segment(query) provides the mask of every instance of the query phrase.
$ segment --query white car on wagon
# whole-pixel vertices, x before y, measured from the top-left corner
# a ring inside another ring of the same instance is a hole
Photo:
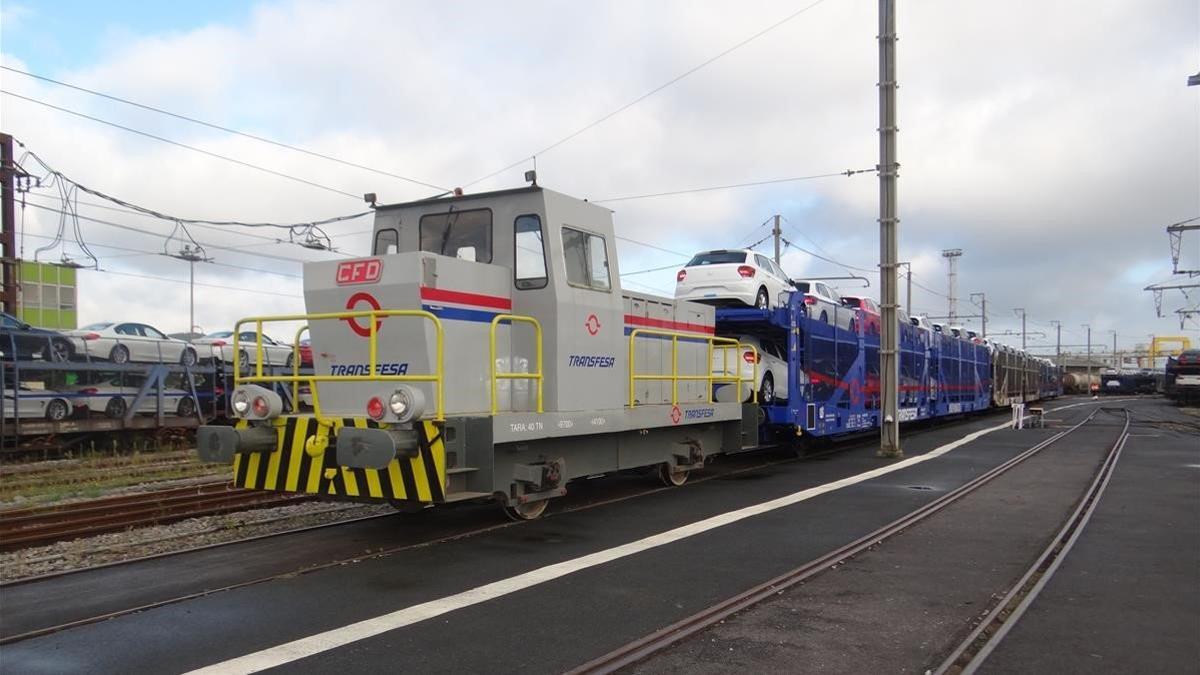
[[[711,304],[727,304],[732,300],[750,307],[769,309],[779,306],[781,296],[793,290],[789,279],[777,264],[766,256],[747,249],[714,250],[698,253],[677,274],[676,299],[696,301]]]
[[[737,374],[735,367],[740,369],[740,376],[748,381],[743,385],[740,401],[750,401],[750,381],[754,381],[754,390],[758,392],[757,402],[762,405],[774,404],[778,400],[786,400],[788,396],[787,346],[783,341],[764,340],[754,336],[740,335],[736,338],[742,346],[752,346],[753,349],[740,348],[736,349],[718,347],[714,349],[712,368],[715,375],[731,376]],[[718,399],[725,399],[718,387]],[[755,360],[757,355],[757,370]]]
[[[234,346],[233,331],[217,331],[193,340],[192,344],[198,346],[203,352],[205,347],[211,349],[211,358],[223,363],[232,363],[234,355],[233,350]],[[291,366],[294,358],[292,347],[275,340],[264,334],[262,338],[263,346],[263,366]],[[238,348],[237,361],[241,369],[245,370],[256,363],[256,331],[243,331],[238,334]],[[205,352],[204,357],[209,357]]]
[[[118,365],[131,362],[178,363],[193,367],[197,362],[197,352],[188,342],[170,337],[150,325],[132,322],[119,323],[113,322],[100,322],[87,325],[79,329],[65,332],[75,345],[75,354],[95,358],[106,359]]]
[[[844,306],[841,295],[825,282],[817,280],[794,280],[793,284],[794,288],[805,295],[804,301],[808,308],[808,316],[830,325],[834,325],[849,331],[858,311],[853,308]]]

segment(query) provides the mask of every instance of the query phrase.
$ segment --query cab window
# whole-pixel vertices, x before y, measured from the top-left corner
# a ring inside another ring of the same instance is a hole
[[[380,229],[376,234],[373,255],[385,255],[397,253],[399,251],[397,230],[390,228]]]
[[[447,256],[460,258],[485,263],[492,263],[492,213],[490,208],[423,215],[419,223],[421,250]]]
[[[603,291],[609,291],[611,287],[606,245],[603,237],[564,226],[562,233],[564,256],[568,284]]]
[[[514,246],[515,250],[514,281],[516,289],[533,289],[546,287],[548,281],[543,238],[540,218],[536,215],[523,215],[516,218],[514,225]]]

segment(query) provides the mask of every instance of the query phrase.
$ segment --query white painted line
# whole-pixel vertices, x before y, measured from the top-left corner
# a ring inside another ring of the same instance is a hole
[[[974,432],[922,455],[912,457],[862,473],[771,500],[715,516],[619,546],[540,568],[439,599],[411,606],[386,614],[306,637],[196,670],[192,674],[255,673],[340,647],[551,581],[567,575],[674,542],[752,517],[782,508],[936,458],[992,432],[1011,427],[1011,421]],[[1088,401],[1061,407],[1056,410],[1095,403]]]

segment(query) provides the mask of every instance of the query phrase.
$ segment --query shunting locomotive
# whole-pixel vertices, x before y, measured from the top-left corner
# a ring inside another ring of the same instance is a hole
[[[240,321],[233,334],[254,330],[250,369],[236,374],[231,400],[235,426],[206,425],[197,430],[198,453],[206,461],[231,462],[237,487],[393,503],[404,508],[467,500],[496,500],[513,519],[536,519],[573,478],[650,467],[669,485],[681,485],[713,455],[754,449],[769,440],[860,431],[878,425],[878,335],[808,317],[802,292],[785,293],[775,309],[728,309],[622,290],[611,210],[537,186],[376,206],[371,257],[304,264],[305,315],[255,316]],[[1025,360],[1013,387],[993,350],[955,338],[943,344],[911,327],[902,361],[905,420],[969,412],[1016,398],[1030,400],[1054,393],[1052,381],[1040,382]],[[291,373],[263,365],[261,336],[281,323],[299,323],[312,342],[313,372],[301,374],[294,358]],[[789,392],[785,400],[757,401],[758,341],[739,339],[748,334],[786,343]],[[311,391],[311,412],[290,412],[301,386]],[[1004,401],[994,394],[993,379],[1006,377]]]

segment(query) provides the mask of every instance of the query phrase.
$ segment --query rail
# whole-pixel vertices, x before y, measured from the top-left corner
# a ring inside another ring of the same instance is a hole
[[[636,407],[636,382],[641,381],[670,381],[672,385],[671,405],[678,405],[678,385],[680,381],[708,381],[707,402],[713,403],[713,383],[726,382],[735,383],[738,389],[740,399],[741,384],[746,379],[741,376],[741,367],[734,363],[735,374],[728,376],[728,350],[733,349],[740,353],[743,348],[748,349],[754,355],[751,393],[751,400],[757,403],[757,393],[753,384],[757,383],[758,371],[758,351],[753,345],[742,343],[735,339],[710,336],[699,336],[694,334],[654,329],[636,328],[629,334],[629,407]],[[638,374],[636,367],[636,338],[643,336],[655,336],[671,339],[671,374]],[[678,371],[678,343],[681,338],[692,341],[704,340],[707,344],[707,375],[680,375]],[[723,349],[721,375],[714,375],[712,371],[714,348]]]
[[[444,331],[441,321],[432,313],[422,310],[357,310],[351,311],[241,318],[234,326],[234,354],[239,353],[239,336],[243,325],[255,324],[255,361],[254,374],[247,376],[242,375],[240,368],[235,370],[234,379],[235,387],[245,383],[278,383],[291,384],[310,383],[313,399],[314,415],[320,420],[325,419],[321,412],[316,382],[375,382],[384,381],[433,383],[436,394],[436,421],[444,421]],[[283,322],[331,320],[354,320],[366,317],[369,321],[368,372],[364,375],[299,375],[295,369],[295,358],[292,375],[263,375],[263,324],[270,322]],[[421,318],[431,322],[435,330],[435,366],[433,372],[428,374],[406,374],[382,375],[378,373],[378,331],[383,319],[392,317],[410,317]]]
[[[543,362],[543,347],[542,328],[539,321],[531,317],[509,314],[499,314],[493,318],[490,326],[489,337],[491,410],[492,416],[498,413],[498,407],[497,384],[499,379],[520,380],[534,380],[537,386],[536,403],[536,413],[543,413],[543,385],[544,381]],[[498,325],[505,320],[511,323],[526,323],[534,326],[535,338],[535,349],[536,371],[532,373],[514,372],[497,372],[496,362],[497,358],[497,348],[496,341]]]

